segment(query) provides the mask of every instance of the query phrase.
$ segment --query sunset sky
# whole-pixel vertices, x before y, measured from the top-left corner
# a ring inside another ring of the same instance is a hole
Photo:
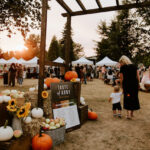
[[[96,31],[97,30],[97,26],[100,22],[101,21],[105,21],[109,24],[111,20],[115,18],[116,12],[109,12],[107,13],[102,13],[90,15],[72,17],[72,18],[73,40],[78,43],[82,44],[84,48],[85,54],[86,56],[90,56],[94,55],[94,50],[92,49],[96,46],[94,41],[99,39],[98,35]],[[65,12],[63,8],[54,0],[50,1],[51,10],[48,11],[47,33],[47,38],[46,49],[48,49],[51,40],[54,35],[56,35],[58,39],[60,39],[62,34],[63,29],[66,22],[66,18],[62,17],[61,13]],[[17,49],[18,45],[23,45],[24,43],[23,39],[20,34],[21,33],[17,33],[17,35],[13,35],[11,39],[8,38],[6,32],[4,32],[0,34],[0,48],[1,48],[6,51],[14,49],[14,50]],[[91,8],[97,8],[96,2],[92,0],[88,0],[84,1],[82,0],[82,1],[86,7],[86,8],[90,9]],[[80,10],[80,9],[76,3],[75,0],[64,0],[71,8],[73,10]],[[101,3],[103,7],[112,6],[116,4],[116,0],[101,0]],[[40,34],[40,31],[35,31],[35,30],[31,32],[35,34]]]

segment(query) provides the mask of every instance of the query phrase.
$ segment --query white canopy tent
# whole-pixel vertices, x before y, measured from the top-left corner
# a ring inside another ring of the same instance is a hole
[[[72,61],[72,65],[78,65],[76,64],[85,65],[87,64],[88,65],[93,65],[93,62],[83,57],[81,57],[81,58],[75,61]]]
[[[18,64],[25,64],[27,61],[22,58],[21,57],[18,61]]]
[[[58,58],[53,61],[53,62],[58,63],[64,63],[65,61],[60,57],[58,57]]]
[[[104,66],[102,65],[109,66],[115,66],[118,62],[112,60],[106,56],[105,58],[104,58],[100,61],[96,63],[96,66]]]
[[[7,60],[7,64],[16,63],[18,63],[18,60],[14,57],[10,58],[12,59]]]
[[[7,64],[7,61],[6,60],[2,58],[1,60],[0,58],[0,64],[2,65]]]
[[[25,61],[24,59],[24,62],[22,64],[27,66],[34,67],[38,65],[38,59],[40,58],[37,57],[32,58],[31,60]]]

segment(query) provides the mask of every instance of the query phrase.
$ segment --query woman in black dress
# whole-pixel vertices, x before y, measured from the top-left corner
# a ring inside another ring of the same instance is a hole
[[[139,74],[136,66],[133,64],[132,63],[128,57],[124,56],[122,56],[119,61],[120,65],[121,65],[120,72],[120,81],[123,89],[124,99],[124,109],[128,110],[127,111],[127,119],[131,119],[133,116],[134,109],[135,110],[141,109],[140,108],[140,106],[138,97],[139,81]]]

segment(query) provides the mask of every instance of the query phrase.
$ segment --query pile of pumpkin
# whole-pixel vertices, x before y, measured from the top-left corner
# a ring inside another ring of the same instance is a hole
[[[65,73],[65,80],[68,81],[75,82],[79,79],[77,79],[78,77],[77,73],[74,71],[69,71]],[[53,83],[59,83],[61,80],[57,78],[49,78],[51,77],[45,79],[44,84],[48,87],[46,88],[50,88],[52,82]]]

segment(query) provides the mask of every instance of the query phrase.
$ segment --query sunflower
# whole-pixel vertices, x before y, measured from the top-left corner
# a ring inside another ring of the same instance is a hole
[[[26,106],[22,106],[17,112],[17,117],[20,118],[27,117],[29,113],[29,111],[30,110],[26,109]]]
[[[46,91],[42,91],[42,98],[47,98],[48,96],[48,92]]]
[[[31,107],[31,103],[29,102],[28,101],[25,105],[25,106],[28,111]]]
[[[18,109],[16,107],[8,105],[7,108],[7,110],[11,112],[14,112]]]
[[[10,107],[16,107],[16,100],[14,99],[11,99],[11,101],[10,99],[8,103]]]

